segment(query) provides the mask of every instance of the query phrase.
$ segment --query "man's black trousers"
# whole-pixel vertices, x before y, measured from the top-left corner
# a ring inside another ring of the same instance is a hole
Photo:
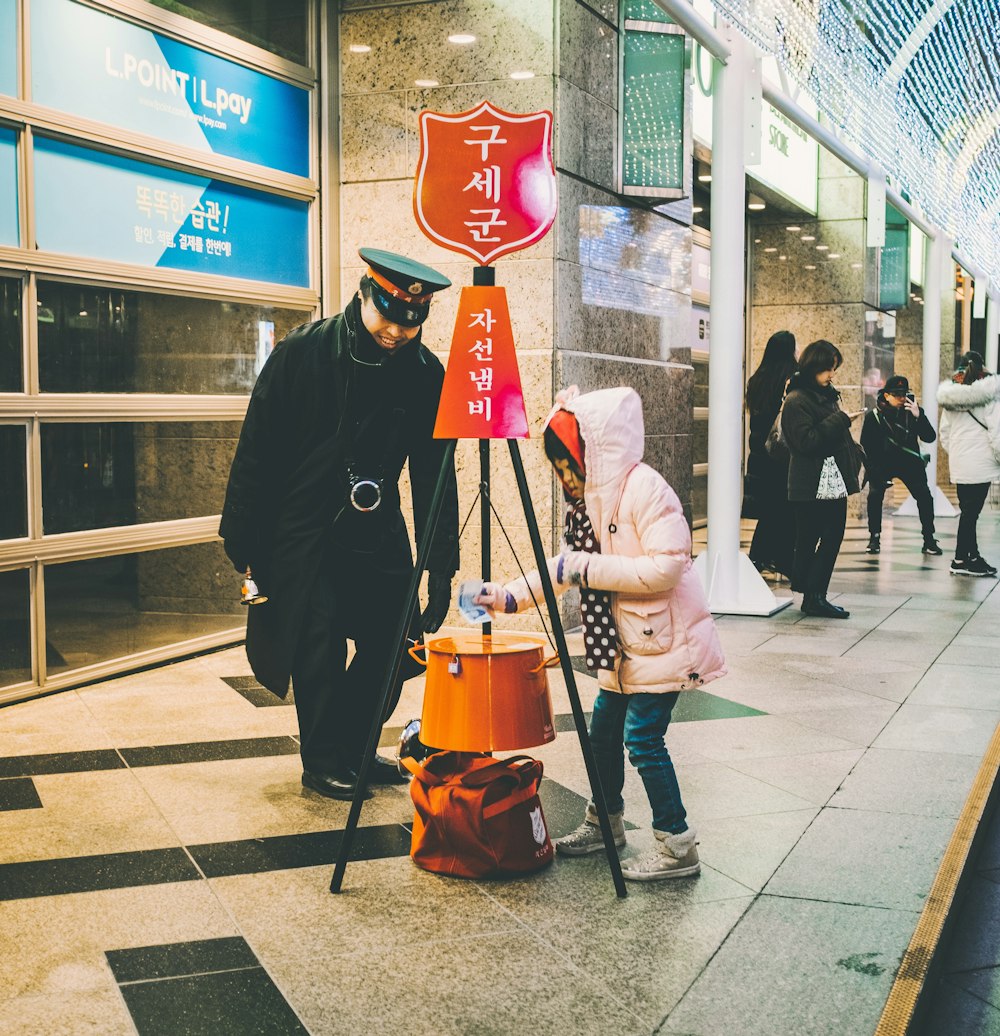
[[[913,463],[899,464],[888,472],[873,471],[869,473],[869,492],[867,504],[868,529],[870,535],[877,535],[881,532],[884,495],[888,488],[887,483],[890,479],[899,478],[903,483],[916,503],[924,540],[932,539],[935,533],[934,522],[934,504],[923,463],[913,457]]]
[[[303,768],[312,772],[336,773],[360,767],[390,655],[390,645],[397,631],[400,612],[411,574],[378,572],[373,555],[331,553],[321,564],[303,621],[292,671],[294,698],[298,718]],[[398,701],[402,681],[397,681],[382,721],[391,713]],[[347,640],[354,641],[355,654],[347,666]],[[405,658],[402,669],[412,674],[415,665]]]

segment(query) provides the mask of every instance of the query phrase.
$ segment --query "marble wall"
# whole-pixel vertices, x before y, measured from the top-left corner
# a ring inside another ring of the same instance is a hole
[[[690,499],[692,374],[685,351],[689,346],[691,229],[623,199],[615,190],[619,43],[616,0],[430,0],[420,3],[343,0],[340,21],[341,123],[341,300],[355,291],[362,268],[355,249],[361,244],[408,253],[446,272],[458,286],[471,283],[473,261],[429,242],[412,218],[413,177],[419,156],[418,115],[422,109],[460,113],[485,99],[510,112],[553,110],[559,207],[554,230],[532,247],[496,262],[496,282],[507,289],[532,438],[520,445],[545,546],[556,545],[561,528],[562,501],[541,450],[540,428],[558,388],[574,382],[584,391],[627,383],[642,394],[646,412],[647,459],[668,477],[684,502]],[[533,563],[505,443],[493,443],[493,495],[522,564]],[[446,362],[459,292],[452,290],[436,299],[424,332],[424,341]],[[479,477],[478,447],[473,441],[459,446],[460,507],[464,516],[474,497]],[[479,572],[479,522],[473,518],[462,541],[463,576]],[[517,573],[501,533],[492,529],[496,576]],[[456,31],[476,35],[475,43],[463,46],[447,42]],[[532,78],[510,79],[513,72],[534,74]],[[372,48],[358,54],[352,45]]]

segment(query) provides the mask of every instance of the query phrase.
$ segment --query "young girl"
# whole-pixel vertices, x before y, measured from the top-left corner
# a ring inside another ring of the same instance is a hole
[[[642,881],[696,875],[700,870],[695,831],[688,825],[675,772],[664,739],[679,691],[700,687],[726,672],[712,616],[691,563],[691,536],[678,497],[658,472],[643,463],[644,429],[641,402],[635,390],[625,387],[578,394],[575,386],[560,395],[543,431],[546,453],[562,483],[568,507],[564,550],[547,564],[556,592],[579,586],[587,669],[597,674],[600,689],[592,713],[590,736],[617,846],[624,846],[624,747],[641,777],[652,809],[656,847],[650,854],[625,862],[625,878]],[[508,585],[486,583],[476,601],[491,610],[510,613],[527,608],[542,595],[537,571]],[[604,849],[596,808],[589,802],[581,827],[555,844],[561,855],[582,855]]]

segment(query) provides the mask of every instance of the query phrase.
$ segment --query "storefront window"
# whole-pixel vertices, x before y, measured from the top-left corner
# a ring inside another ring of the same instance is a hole
[[[307,20],[308,0],[256,0],[252,5],[236,0],[188,0],[187,4],[172,0],[150,0],[154,5],[189,18],[303,65],[309,65]]]
[[[41,430],[43,527],[46,534],[131,525],[220,514],[230,465],[240,430],[239,422],[151,422],[137,423],[118,422],[112,423],[44,423]]]
[[[45,571],[45,596],[48,672],[52,674],[236,628],[245,614],[239,603],[239,581],[218,542],[46,566]]]
[[[0,278],[0,392],[23,392],[21,313],[21,302],[22,288],[20,280]]]
[[[0,486],[4,487],[0,493],[0,540],[25,537],[27,533],[26,484],[26,433],[24,425],[0,425]]]
[[[0,686],[23,682],[32,679],[29,604],[29,574],[27,569],[0,572]]]
[[[39,379],[42,392],[73,392],[189,394],[249,394],[270,347],[289,330],[310,318],[310,313],[263,306],[54,282],[38,281]]]

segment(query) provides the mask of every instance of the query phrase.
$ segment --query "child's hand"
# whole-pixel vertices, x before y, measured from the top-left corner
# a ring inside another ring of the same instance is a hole
[[[518,609],[514,596],[499,583],[487,582],[483,586],[479,593],[473,597],[473,603],[484,607],[491,615],[499,611],[505,613],[513,613]]]
[[[587,585],[586,574],[589,563],[590,554],[582,551],[568,551],[560,556],[557,568],[557,582],[561,585],[567,584],[576,586]]]

